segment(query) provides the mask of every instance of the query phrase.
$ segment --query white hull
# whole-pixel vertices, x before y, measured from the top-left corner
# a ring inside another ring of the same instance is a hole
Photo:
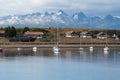
[[[55,53],[59,53],[60,52],[60,48],[55,46],[56,47],[53,47],[54,54]]]
[[[22,50],[22,48],[17,48],[17,52],[18,51]]]
[[[33,51],[36,52],[37,51],[37,47],[33,47]]]
[[[106,47],[104,49],[104,54],[107,55],[108,55],[109,49],[110,48]]]
[[[80,46],[79,51],[83,51],[85,49],[81,47]]]
[[[89,49],[92,53],[93,50],[93,47],[91,47],[93,46],[89,47]]]
[[[106,47],[105,46],[104,51],[108,51],[109,49],[110,48]]]

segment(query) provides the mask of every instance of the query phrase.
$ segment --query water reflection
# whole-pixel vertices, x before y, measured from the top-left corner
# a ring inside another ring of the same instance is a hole
[[[33,51],[32,48],[22,48],[19,50],[16,48],[4,48],[4,49],[3,53],[0,53],[0,56],[3,57],[9,57],[24,56],[39,56],[54,57],[63,58],[69,60],[73,60],[85,62],[107,62],[105,61],[110,62],[110,61],[115,62],[119,62],[120,60],[120,52],[119,48],[111,48],[109,51],[105,52],[104,53],[103,48],[97,48],[97,47],[93,50],[95,51],[90,52],[92,51],[89,51],[89,48],[84,48],[84,51],[80,51],[76,48],[61,48],[61,53],[56,54],[56,52],[55,54],[51,48],[38,48],[37,51]]]
[[[109,52],[107,53],[108,54],[104,53],[103,48],[96,47],[93,52],[90,52],[88,47],[86,47],[85,46],[84,51],[80,52],[78,48],[61,48],[61,54],[60,52],[57,56],[53,51],[52,48],[38,48],[36,52],[34,52],[32,48],[22,48],[22,49],[18,51],[17,48],[4,48],[4,49],[3,53],[0,53],[0,76],[0,80],[42,80],[112,80],[119,80],[120,68],[120,52],[119,48],[110,48]],[[97,71],[97,75],[96,73]],[[6,76],[7,74],[7,78]]]
[[[109,55],[109,51],[104,51],[104,55],[107,55],[105,56]]]

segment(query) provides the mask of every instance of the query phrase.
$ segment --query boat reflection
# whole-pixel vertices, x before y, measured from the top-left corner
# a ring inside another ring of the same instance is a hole
[[[38,48],[37,51],[33,51],[32,48],[23,48],[20,50],[15,49],[17,48],[5,48],[3,52],[4,53],[0,53],[0,57],[14,57],[19,56],[17,57],[22,56],[36,56],[40,57],[38,56],[42,57],[46,56],[47,57],[52,57],[63,58],[67,60],[73,60],[85,62],[107,62],[111,61],[116,62],[120,62],[120,52],[119,48],[115,48],[111,49],[108,51],[107,52],[103,51],[103,48],[95,48],[93,52],[91,52],[90,53],[89,48],[84,48],[84,51],[80,51],[76,48],[61,48],[61,52],[58,54],[54,53],[52,49],[50,48]]]

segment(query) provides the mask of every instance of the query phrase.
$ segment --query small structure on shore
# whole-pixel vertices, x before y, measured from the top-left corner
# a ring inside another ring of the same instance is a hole
[[[38,39],[42,38],[44,34],[43,32],[30,32],[28,31],[24,33],[24,36],[30,37],[34,37]]]
[[[79,37],[79,36],[76,32],[72,31],[68,31],[68,33],[67,31],[65,37]]]
[[[118,40],[119,40],[118,36],[115,34],[113,34],[112,37],[113,39]]]
[[[97,38],[100,39],[106,39],[107,37],[107,35],[103,32],[101,32],[97,34]]]
[[[86,32],[81,32],[80,35],[81,38],[92,38],[92,34],[90,32],[84,31]]]

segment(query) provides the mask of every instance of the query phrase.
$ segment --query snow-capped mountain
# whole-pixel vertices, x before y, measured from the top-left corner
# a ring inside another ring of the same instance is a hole
[[[19,27],[23,27],[27,26],[32,27],[58,27],[56,26],[61,27],[73,27],[94,28],[120,28],[120,18],[115,16],[109,15],[108,15],[103,18],[99,17],[100,16],[96,16],[90,17],[92,16],[87,16],[82,12],[75,13],[71,16],[67,14],[67,13],[62,10],[59,10],[59,11],[52,13],[54,12],[48,13],[50,12],[40,13],[38,12],[29,14],[21,15],[15,15],[11,16],[11,15],[3,17],[0,17],[0,26],[3,27],[12,26]]]
[[[77,13],[73,14],[73,19],[79,22],[80,21],[82,21],[86,19],[88,17],[82,12]]]

